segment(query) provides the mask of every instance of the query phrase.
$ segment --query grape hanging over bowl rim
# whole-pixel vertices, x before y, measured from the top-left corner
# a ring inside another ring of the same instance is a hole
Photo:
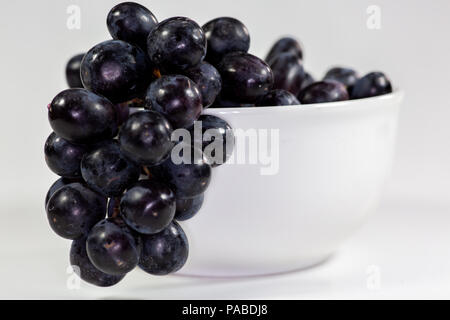
[[[53,131],[46,140],[44,151],[47,165],[59,178],[46,193],[45,208],[49,224],[56,234],[71,241],[70,264],[79,266],[80,278],[91,284],[104,287],[115,285],[137,267],[152,275],[166,275],[180,270],[189,259],[189,235],[182,228],[183,221],[201,219],[202,214],[197,216],[208,196],[207,190],[217,168],[228,162],[235,148],[235,138],[232,126],[224,119],[204,112],[210,108],[247,108],[251,111],[273,106],[282,110],[290,107],[303,108],[308,105],[372,97],[392,93],[392,84],[383,72],[372,72],[361,77],[353,68],[331,68],[322,81],[316,81],[304,68],[304,48],[295,37],[284,37],[275,42],[264,59],[251,53],[249,29],[239,19],[224,16],[211,19],[202,26],[190,18],[178,16],[159,21],[153,11],[135,2],[124,2],[112,7],[106,18],[106,26],[112,38],[96,44],[84,53],[73,56],[66,65],[65,73],[68,89],[57,94],[48,106],[48,119]],[[188,142],[172,140],[174,132],[182,129],[193,138]],[[222,155],[208,152],[211,141],[221,145]],[[199,142],[194,130],[202,123]],[[211,139],[205,139],[211,129],[215,133]],[[176,162],[176,152],[182,162]]]

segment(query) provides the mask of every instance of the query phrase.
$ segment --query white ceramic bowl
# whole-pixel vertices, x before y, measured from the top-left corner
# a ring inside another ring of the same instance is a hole
[[[227,164],[214,169],[212,181],[203,207],[197,216],[183,224],[190,241],[190,258],[180,274],[207,276],[245,276],[278,273],[309,267],[324,261],[365,221],[367,216],[376,207],[382,188],[390,169],[393,156],[397,125],[398,110],[403,96],[400,91],[388,95],[366,99],[332,103],[297,106],[246,108],[209,109],[206,113],[218,116],[229,122],[234,129],[279,129],[279,172],[274,175],[261,175],[261,165],[247,164]],[[235,151],[242,142],[236,141]]]

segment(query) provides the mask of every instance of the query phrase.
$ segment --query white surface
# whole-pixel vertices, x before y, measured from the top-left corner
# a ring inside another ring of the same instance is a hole
[[[450,251],[448,245],[450,241],[448,208],[450,201],[439,202],[419,197],[413,198],[397,193],[395,197],[384,198],[383,204],[367,225],[343,245],[340,251],[325,263],[314,268],[298,272],[265,277],[243,278],[193,278],[174,276],[158,278],[135,270],[115,287],[104,289],[93,287],[83,283],[79,290],[68,290],[66,286],[67,276],[69,242],[53,237],[43,237],[41,232],[47,228],[45,218],[35,210],[37,203],[10,206],[10,213],[28,212],[32,218],[25,220],[16,215],[10,219],[8,228],[3,223],[0,229],[0,241],[16,245],[7,250],[3,249],[0,267],[0,298],[51,299],[114,299],[118,298],[155,299],[337,299],[354,298],[358,299],[409,298],[450,298]],[[5,236],[6,228],[17,230],[13,235]]]
[[[156,278],[134,273],[117,287],[109,290],[89,289],[70,291],[65,289],[68,243],[54,236],[48,228],[43,207],[43,200],[48,187],[56,179],[46,167],[43,155],[43,144],[50,131],[45,107],[57,93],[64,88],[64,65],[70,56],[108,38],[105,22],[107,11],[118,1],[60,0],[18,1],[0,1],[2,52],[0,86],[2,94],[2,123],[0,127],[0,145],[2,149],[0,160],[0,298],[90,298],[113,297],[183,298],[220,297],[224,298],[303,297],[449,297],[450,257],[449,249],[450,199],[450,104],[448,99],[450,66],[448,55],[450,48],[447,33],[450,28],[450,1],[446,0],[377,0],[381,13],[382,29],[368,30],[366,8],[375,3],[371,0],[316,0],[275,0],[217,1],[199,0],[185,1],[165,0],[139,1],[151,8],[159,19],[175,15],[191,16],[201,24],[217,16],[230,15],[240,19],[248,26],[252,39],[251,52],[262,56],[280,35],[292,34],[300,38],[305,47],[305,65],[316,77],[320,77],[330,65],[339,64],[353,66],[363,73],[376,69],[384,71],[391,77],[395,85],[405,91],[406,97],[400,118],[398,151],[393,173],[381,209],[361,231],[346,244],[336,257],[323,266],[297,274],[264,279],[234,280],[197,280],[173,278]],[[66,10],[69,4],[78,4],[82,11],[82,30],[67,30],[66,25]],[[366,290],[366,268],[373,264],[381,267],[381,291]]]
[[[206,276],[226,276],[259,275],[290,271],[311,266],[327,258],[366,221],[368,215],[378,203],[381,192],[391,168],[397,127],[398,110],[403,96],[401,92],[381,97],[336,103],[319,104],[315,106],[287,106],[283,107],[214,109],[206,111],[225,119],[236,131],[234,152],[228,163],[214,170],[202,210],[203,214],[185,223],[190,241],[190,260],[183,269],[184,274]],[[252,131],[258,139],[255,143],[256,152],[239,129],[245,132]],[[268,163],[264,163],[260,155],[263,144],[268,144],[262,156],[270,155],[272,159],[271,171]],[[255,163],[239,163],[239,158],[250,159],[250,154],[255,157]],[[272,136],[277,129],[274,143]]]

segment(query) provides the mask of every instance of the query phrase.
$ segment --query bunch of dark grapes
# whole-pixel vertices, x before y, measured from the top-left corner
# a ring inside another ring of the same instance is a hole
[[[66,77],[70,88],[58,94],[48,106],[49,121],[53,130],[45,144],[45,158],[49,168],[61,178],[52,185],[45,200],[47,215],[50,226],[60,236],[73,241],[69,260],[83,280],[98,286],[111,286],[122,280],[126,274],[137,266],[152,275],[166,275],[177,271],[187,262],[189,247],[186,235],[178,222],[193,218],[202,206],[205,192],[211,180],[212,168],[225,162],[232,151],[234,140],[231,127],[223,120],[213,116],[201,115],[216,99],[222,88],[222,79],[217,69],[204,59],[207,53],[207,36],[196,22],[184,17],[171,18],[159,23],[149,10],[137,3],[122,3],[113,8],[107,16],[107,25],[113,39],[98,44],[85,53],[72,58],[66,66]],[[214,138],[225,146],[223,155],[208,156],[202,152],[208,145],[207,141],[172,141],[174,130],[182,128],[194,137],[194,124],[202,123],[200,135],[212,129]],[[181,150],[182,163],[175,162],[171,154],[176,148]]]
[[[289,37],[281,39],[274,44],[266,58],[266,61],[272,69],[274,80],[273,90],[268,93],[262,98],[255,102],[256,106],[278,106],[334,102],[371,97],[387,94],[392,92],[392,87],[389,79],[381,72],[372,72],[363,77],[359,77],[357,72],[351,68],[339,67],[334,67],[329,70],[321,81],[315,81],[311,74],[305,71],[303,65],[303,50],[298,41]]]
[[[116,6],[108,13],[107,26],[113,39],[97,44],[86,53],[75,56],[67,63],[66,76],[70,89],[60,92],[48,106],[48,119],[53,130],[45,144],[45,158],[49,168],[61,178],[52,185],[45,199],[46,210],[50,227],[61,237],[72,240],[70,260],[83,280],[98,286],[112,286],[137,266],[152,275],[165,275],[178,271],[187,261],[189,248],[187,237],[179,223],[195,216],[202,206],[205,192],[211,180],[212,169],[226,162],[233,152],[234,138],[230,125],[222,119],[201,113],[208,107],[236,107],[294,105],[305,103],[328,102],[379,95],[391,91],[389,80],[381,73],[372,73],[360,79],[353,70],[340,68],[332,69],[321,82],[315,82],[303,68],[303,53],[298,41],[285,37],[274,45],[265,61],[249,53],[250,37],[247,28],[238,20],[227,17],[217,18],[200,27],[195,21],[185,17],[175,17],[159,22],[148,9],[136,3],[126,2]],[[173,132],[182,128],[194,138],[187,141],[174,139]],[[220,145],[219,151],[207,152],[211,142]],[[200,135],[194,134],[200,123]],[[174,154],[183,161],[176,162]]]

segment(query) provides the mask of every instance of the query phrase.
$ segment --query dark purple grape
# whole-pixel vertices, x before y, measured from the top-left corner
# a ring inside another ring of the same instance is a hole
[[[68,178],[77,178],[81,177],[80,166],[81,161],[84,155],[88,150],[87,146],[73,144],[56,135],[55,133],[51,133],[46,142],[44,148],[45,160],[49,168],[58,175]]]
[[[325,75],[323,80],[330,80],[339,82],[345,85],[346,86],[348,91],[351,92],[352,89],[359,77],[356,71],[350,68],[334,67],[329,70]]]
[[[118,119],[118,124],[119,126],[126,122],[130,115],[139,111],[143,110],[145,106],[145,97],[141,97],[143,98],[136,98],[124,102],[118,103],[115,105],[116,107]]]
[[[235,138],[232,128],[226,121],[218,117],[211,115],[201,115],[190,131],[191,137],[194,142],[194,146],[201,147],[208,162],[212,167],[216,167],[222,165],[230,158],[234,148]],[[201,131],[196,134],[194,129],[201,126]]]
[[[159,113],[152,111],[140,111],[131,115],[127,121],[123,125],[120,131],[119,138],[120,146],[123,153],[129,158],[135,162],[144,165],[154,165],[163,161],[169,154],[173,146],[171,139],[172,128],[169,122]]]
[[[107,217],[110,218],[116,217],[119,216],[120,212],[120,208],[119,210],[120,204],[120,198],[110,198],[108,199],[107,210]]]
[[[295,95],[298,95],[301,89],[301,85],[305,77],[305,73],[303,67],[302,60],[296,55],[292,53],[288,52],[289,53],[282,53],[274,57],[271,61],[270,67],[271,67],[273,73],[274,81],[273,89],[280,89],[288,91]]]
[[[210,64],[206,62],[201,62],[200,64],[194,67],[188,69],[184,72],[184,76],[185,75],[196,83],[200,91],[202,98],[202,103],[204,109],[209,107],[215,100],[221,90],[222,83],[220,75],[216,68]]]
[[[86,238],[80,238],[82,239],[74,240],[72,243],[70,251],[70,263],[73,267],[78,276],[83,280],[91,284],[102,287],[107,287],[115,285],[123,279],[125,275],[110,275],[103,272],[99,270],[93,265],[88,256],[86,250]]]
[[[85,144],[93,144],[103,140],[113,138],[118,132],[117,119],[115,106],[108,100],[84,89],[68,89],[60,93],[56,96],[48,107],[48,115],[51,126],[57,135],[71,142]]]
[[[188,198],[197,196],[205,191],[209,185],[211,178],[211,167],[208,163],[201,150],[194,148],[190,145],[186,144],[179,144],[175,147],[180,152],[173,154],[160,165],[154,168],[154,172],[160,180],[165,182],[174,192],[177,198]]]
[[[127,103],[126,102],[124,103],[115,104],[116,109],[117,121],[118,126],[121,126],[128,118],[130,114],[130,109]]]
[[[219,94],[210,108],[236,108],[253,107],[256,105],[252,103],[246,103],[233,101],[222,95],[224,94]]]
[[[65,186],[71,183],[76,182],[78,182],[76,180],[64,178],[60,178],[52,184],[47,193],[45,199],[45,205],[46,207],[49,200],[53,195],[56,191]]]
[[[148,54],[152,63],[163,72],[171,72],[183,70],[194,66],[202,61],[206,54],[206,46],[207,44],[204,32],[198,24],[192,20],[184,17],[173,17],[160,22],[150,33],[147,42],[147,48]]]
[[[159,112],[171,123],[174,128],[185,128],[190,127],[193,123],[200,115],[203,109],[202,104],[202,97],[200,91],[195,83],[190,79],[185,76],[179,75],[163,76],[152,83],[147,90],[146,101],[146,108]]]
[[[99,270],[110,275],[122,275],[127,273],[134,269],[138,264],[141,251],[141,243],[139,238],[135,235],[132,232],[120,218],[110,218],[101,221],[94,226],[89,233],[86,242],[86,248],[88,256],[93,265]]]
[[[140,47],[144,50],[146,50],[147,40],[149,33],[155,28],[158,23],[157,19],[148,9],[141,5],[133,2],[125,2],[119,4],[112,8],[107,17],[107,25],[109,32],[114,39],[122,40]]]
[[[109,40],[96,45],[90,49],[83,59],[81,66],[81,77],[84,87],[111,100],[116,103],[130,100],[138,96],[144,92],[152,78],[152,76],[145,53],[139,48],[120,40]]]
[[[48,220],[52,229],[60,236],[67,239],[77,239],[87,235],[92,226],[105,217],[106,211],[106,198],[88,188],[80,183],[71,183],[60,188],[51,196],[47,204],[46,208]]]
[[[140,167],[126,158],[122,153],[117,142],[110,141],[103,144],[85,155],[81,163],[81,171],[83,178],[92,189],[109,197],[113,197],[121,195],[128,187],[138,181],[140,174]]]
[[[185,233],[178,223],[174,221],[166,229],[159,233],[152,235],[143,235],[142,238],[143,246],[138,266],[146,272],[153,275],[165,275],[176,272],[183,267],[187,260],[189,252],[189,244]]]
[[[79,54],[71,58],[67,63],[65,73],[66,71],[66,77],[67,83],[70,88],[83,88],[83,85],[81,80],[80,71],[81,62],[84,56],[84,52],[83,54]]]
[[[140,107],[139,108],[135,108],[133,107],[129,109],[129,116],[130,116],[136,113],[140,112],[145,111],[145,109]],[[145,106],[145,103],[144,104]]]
[[[300,103],[296,97],[291,92],[284,90],[273,90],[271,91],[261,98],[257,104],[257,106],[281,106],[296,105],[300,105]]]
[[[371,72],[358,80],[354,85],[351,92],[351,99],[358,99],[376,96],[387,94],[392,92],[392,86],[390,80],[381,72]]]
[[[241,52],[229,53],[224,57],[218,66],[218,70],[222,78],[222,93],[231,100],[244,102],[245,103],[254,103],[271,89],[273,84],[273,73],[269,66],[262,60],[250,54]]]
[[[301,90],[305,89],[308,86],[315,82],[315,80],[311,75],[310,73],[306,72],[305,71],[305,75],[301,85]],[[301,94],[301,91],[300,92]]]
[[[345,86],[339,82],[333,81],[322,81],[320,82],[316,82],[302,90],[299,96],[299,99],[302,104],[307,104],[322,103],[340,101],[348,100],[349,96],[347,90]]]
[[[201,208],[203,204],[204,200],[204,194],[201,194],[197,196],[192,198],[182,199],[177,199],[176,202],[176,207],[175,220],[181,221],[185,221],[190,219],[196,215]]]
[[[230,17],[221,17],[210,21],[202,27],[205,33],[208,44],[207,47],[207,53],[206,60],[213,64],[219,63],[226,54],[233,52],[248,52],[250,45],[250,38],[248,30],[244,24],[238,20]]]
[[[120,212],[122,217],[129,226],[141,234],[154,234],[159,232],[166,228],[174,218],[176,207],[175,196],[171,189],[164,184],[154,180],[140,180],[124,194],[120,202]]]
[[[143,109],[145,106],[145,93],[142,97],[134,98],[134,99],[119,103],[115,104],[119,107],[125,107],[128,109],[127,116],[133,112],[130,111],[138,109]]]
[[[273,59],[279,55],[283,53],[287,53],[287,52],[291,53],[295,55],[300,59],[303,59],[303,51],[300,44],[297,40],[294,39],[289,37],[285,37],[277,41],[273,46],[270,51],[265,60],[268,64],[271,64]]]

